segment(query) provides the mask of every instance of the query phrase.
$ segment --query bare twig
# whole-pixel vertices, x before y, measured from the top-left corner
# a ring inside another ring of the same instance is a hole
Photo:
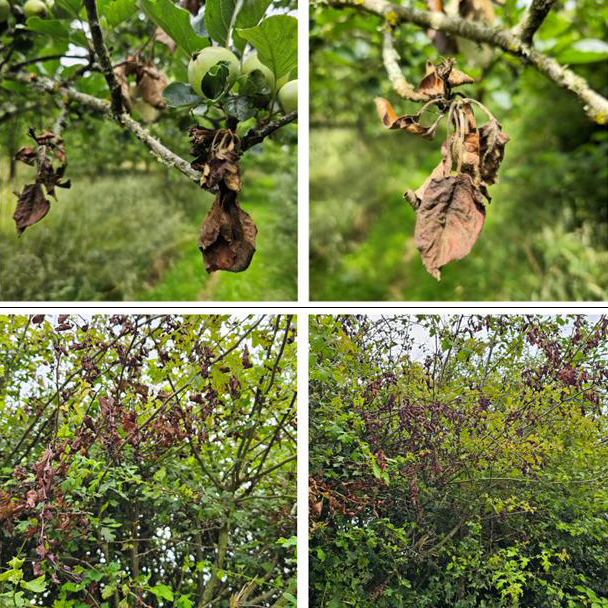
[[[404,76],[399,65],[399,56],[394,47],[393,34],[392,28],[387,26],[384,30],[383,35],[383,41],[382,56],[384,65],[390,81],[396,93],[406,99],[413,101],[426,101],[429,96],[415,91],[414,86],[407,81]]]
[[[534,35],[541,25],[556,1],[557,0],[533,0],[530,6],[519,23],[512,29],[513,34],[519,37],[525,44],[530,45]]]
[[[517,57],[522,61],[531,65],[560,87],[572,92],[583,104],[586,112],[590,119],[599,124],[606,124],[608,120],[608,99],[591,89],[587,81],[553,59],[534,50],[511,31],[500,27],[492,27],[482,23],[456,17],[451,17],[439,12],[431,12],[391,3],[387,0],[323,0],[318,3],[338,8],[353,7],[380,16],[393,26],[407,22],[423,27],[441,30],[475,41],[487,43]]]
[[[110,90],[111,100],[111,109],[113,117],[120,122],[123,111],[123,101],[120,84],[116,78],[114,73],[109,55],[103,39],[103,36],[99,22],[95,0],[84,0],[86,10],[94,48],[100,64],[102,72]]]

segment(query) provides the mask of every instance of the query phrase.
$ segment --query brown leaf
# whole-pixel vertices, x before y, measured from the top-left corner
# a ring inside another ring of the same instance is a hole
[[[34,224],[44,218],[50,209],[50,204],[43,194],[41,183],[27,184],[19,196],[13,218],[15,222],[18,233],[21,234],[28,227]]]
[[[504,149],[509,140],[509,136],[502,132],[500,124],[496,120],[491,120],[479,128],[480,142],[480,155],[481,159],[480,168],[481,177],[485,184],[490,185],[498,182],[497,174],[504,156]]]
[[[452,87],[475,83],[474,79],[463,72],[453,67],[448,77],[448,84]]]
[[[154,67],[150,65],[143,67],[138,77],[137,92],[147,103],[158,109],[162,109],[166,107],[166,102],[161,94],[167,85],[167,80],[165,74]]]
[[[33,148],[29,147],[22,147],[15,155],[15,160],[23,162],[31,166],[34,166],[36,161],[37,156],[37,152]]]
[[[432,140],[435,133],[436,123],[429,126],[422,125],[418,121],[420,117],[417,115],[406,115],[398,117],[389,101],[383,98],[377,97],[375,101],[378,114],[383,124],[389,129],[402,129],[409,133],[422,137],[423,139]]]
[[[249,351],[247,345],[245,345],[242,356],[242,362],[243,368],[248,369],[252,367],[253,366],[250,360]]]
[[[32,323],[36,324],[40,324],[44,321],[45,315],[43,314],[37,314],[32,317]]]
[[[157,27],[155,34],[155,40],[163,44],[168,47],[170,53],[173,54],[177,47],[176,43],[167,34],[161,27]]]
[[[449,169],[446,173],[444,163],[442,160],[433,170],[422,185],[415,191],[411,190],[406,191],[404,196],[410,203],[415,210],[417,210],[421,203],[424,193],[432,180],[439,180],[449,174]],[[445,145],[445,142],[442,146],[442,152]]]
[[[419,85],[418,92],[433,97],[442,96],[446,94],[445,82],[438,74],[436,66],[427,60],[426,65],[426,73]]]
[[[220,191],[215,200],[203,223],[198,243],[199,248],[203,255],[206,270],[210,273],[219,270],[225,270],[233,272],[239,272],[244,270],[248,267],[255,252],[255,240],[257,229],[250,216],[239,207],[235,192],[227,191],[220,186]]]
[[[415,241],[427,271],[436,279],[440,280],[440,268],[452,260],[461,259],[469,253],[478,237],[485,219],[485,210],[479,189],[475,187],[468,175],[461,174],[454,177],[446,177],[431,180],[423,195],[417,214],[415,230]]]
[[[127,80],[128,64],[124,63],[114,68],[114,73],[116,79],[120,85],[123,101],[126,109],[130,112],[132,108],[132,101],[131,92],[129,84]]]

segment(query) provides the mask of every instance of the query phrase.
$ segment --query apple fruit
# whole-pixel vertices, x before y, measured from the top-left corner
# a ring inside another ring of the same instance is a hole
[[[282,86],[278,93],[278,99],[283,110],[286,114],[297,111],[297,102],[298,98],[297,79],[288,82]]]
[[[265,65],[260,61],[257,55],[257,52],[254,52],[245,59],[242,65],[241,73],[245,76],[258,69],[263,75],[271,90],[274,90],[275,84],[275,78],[273,72]]]
[[[41,0],[27,0],[24,5],[23,8],[24,13],[27,18],[35,16],[43,16],[47,13],[48,9],[47,5]]]
[[[0,22],[4,22],[7,21],[10,14],[10,6],[8,2],[8,0],[0,0]]]
[[[229,71],[228,82],[228,89],[232,86],[238,77],[240,70],[239,60],[230,50],[223,47],[215,47],[209,46],[196,53],[193,54],[188,66],[188,77],[190,84],[196,93],[204,97],[205,96],[202,90],[202,80],[211,68],[221,61],[227,62]]]

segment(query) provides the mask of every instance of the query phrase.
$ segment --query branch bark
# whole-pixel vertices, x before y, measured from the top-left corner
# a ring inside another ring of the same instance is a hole
[[[189,162],[175,154],[154,137],[127,113],[122,113],[116,120],[135,135],[143,144],[147,146],[158,160],[163,164],[169,167],[174,167],[200,186],[200,172],[193,170]],[[30,84],[42,91],[55,95],[67,96],[68,98],[109,117],[114,118],[110,105],[107,101],[80,92],[60,84],[48,78],[40,76],[31,76],[22,72],[5,74],[6,78],[15,80],[26,84]]]
[[[84,0],[88,20],[94,49],[99,61],[103,75],[109,87],[111,98],[111,109],[113,117],[120,122],[123,114],[123,100],[120,85],[116,79],[108,52],[103,39],[103,36],[99,22],[95,0]]]
[[[524,15],[520,23],[515,26],[512,31],[517,36],[527,45],[531,45],[533,36],[539,28],[557,0],[534,0]]]
[[[292,122],[297,119],[297,112],[293,112],[288,114],[276,121],[270,123],[260,128],[253,128],[248,131],[241,141],[241,151],[243,152],[257,144],[260,143],[267,137],[282,127]]]
[[[439,12],[431,12],[394,4],[386,0],[322,0],[322,4],[337,8],[353,7],[383,18],[392,26],[404,23],[411,23],[426,28],[445,31],[474,41],[487,43],[515,56],[523,62],[531,65],[560,87],[570,91],[583,103],[584,109],[591,120],[599,124],[606,124],[608,120],[608,100],[590,88],[587,81],[553,59],[533,49],[512,31],[499,27],[493,27],[457,17],[451,17]]]
[[[394,47],[393,33],[391,28],[387,26],[384,30],[383,37],[382,58],[389,79],[393,87],[397,94],[406,99],[413,101],[427,101],[429,96],[416,92],[414,86],[407,81],[403,74],[399,65],[399,56]]]

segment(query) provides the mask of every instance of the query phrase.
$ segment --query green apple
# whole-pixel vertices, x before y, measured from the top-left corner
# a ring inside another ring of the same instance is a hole
[[[0,0],[0,22],[4,22],[7,21],[10,14],[10,6],[8,2],[8,0]]]
[[[247,75],[256,70],[261,71],[271,90],[274,90],[275,82],[275,78],[273,72],[265,65],[260,61],[257,55],[257,52],[254,52],[245,59],[242,66],[241,72],[243,75]]]
[[[209,46],[194,54],[191,59],[188,66],[188,77],[191,85],[195,92],[204,97],[201,86],[203,78],[213,66],[222,61],[228,62],[229,77],[228,78],[228,89],[232,86],[238,77],[240,70],[239,60],[231,51],[223,47],[215,47]]]
[[[286,114],[297,111],[297,99],[298,95],[297,86],[297,80],[291,80],[281,87],[278,93],[278,98],[281,106]]]
[[[142,99],[135,99],[132,106],[134,111],[140,118],[144,122],[148,124],[155,122],[160,116],[160,111]]]
[[[47,13],[48,9],[47,5],[41,0],[27,0],[23,7],[24,13],[27,18],[35,16],[43,16]]]

